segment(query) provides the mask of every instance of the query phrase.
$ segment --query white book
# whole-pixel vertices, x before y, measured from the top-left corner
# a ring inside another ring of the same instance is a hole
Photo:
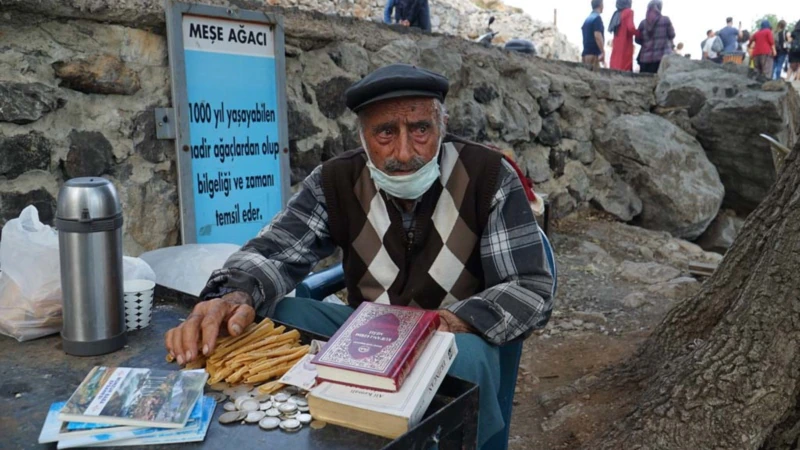
[[[430,404],[458,352],[454,334],[437,330],[434,334],[399,391],[391,393],[327,382],[321,383],[310,392],[308,399],[311,413],[315,418],[338,425],[394,439],[403,434],[419,422]]]

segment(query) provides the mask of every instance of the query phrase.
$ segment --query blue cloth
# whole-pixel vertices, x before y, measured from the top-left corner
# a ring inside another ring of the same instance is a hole
[[[784,54],[779,54],[775,57],[774,61],[773,72],[773,80],[780,80],[783,68],[788,58],[788,53],[782,53]]]
[[[738,44],[739,30],[731,26],[727,26],[719,31],[717,34],[723,42],[724,47],[723,52],[734,52],[738,50]]]
[[[387,0],[386,6],[384,12],[384,23],[388,24],[392,24],[393,23],[392,19],[392,15],[395,4],[395,0]]]
[[[495,434],[503,431],[504,423],[498,398],[500,386],[500,360],[498,347],[489,344],[478,335],[460,333],[455,335],[458,349],[458,354],[448,374],[467,380],[480,386],[478,437],[479,448]],[[354,310],[348,306],[301,298],[286,298],[279,302],[275,310],[274,318],[284,323],[320,334],[331,336],[344,323]]]
[[[599,56],[603,53],[601,48],[598,47],[595,37],[595,32],[599,32],[602,36],[605,31],[602,17],[594,10],[587,18],[582,26],[583,40],[583,51],[582,56],[593,55]]]

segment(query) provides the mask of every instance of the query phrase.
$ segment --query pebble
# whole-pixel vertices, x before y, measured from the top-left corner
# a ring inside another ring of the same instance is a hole
[[[246,417],[246,413],[239,411],[233,411],[222,414],[219,418],[219,422],[222,424],[230,424],[241,420]]]
[[[570,322],[562,322],[557,324],[558,327],[564,330],[572,330],[574,329],[574,325]]]
[[[571,322],[573,326],[579,327],[583,325],[584,323],[582,320],[578,319],[573,319]]]
[[[262,411],[250,411],[245,418],[246,423],[257,423],[260,421],[265,418],[265,413]]]

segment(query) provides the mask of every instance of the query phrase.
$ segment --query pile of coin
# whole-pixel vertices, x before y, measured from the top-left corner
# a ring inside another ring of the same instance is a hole
[[[223,407],[226,412],[221,415],[218,421],[222,424],[244,423],[251,424],[258,423],[259,427],[265,430],[273,430],[279,428],[286,432],[296,432],[306,425],[311,425],[315,430],[324,427],[324,422],[314,421],[309,411],[308,402],[303,391],[293,386],[287,386],[275,394],[261,394],[255,386],[242,385],[233,387],[222,384],[211,385],[211,389],[222,389],[222,392],[212,392],[208,394],[218,402],[224,402]]]

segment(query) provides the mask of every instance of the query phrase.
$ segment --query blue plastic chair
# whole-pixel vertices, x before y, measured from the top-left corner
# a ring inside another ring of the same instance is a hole
[[[523,340],[518,340],[500,347],[501,382],[500,389],[500,405],[506,427],[484,444],[483,450],[504,450],[508,448],[508,442],[515,389],[518,371],[523,345]],[[343,266],[339,264],[328,269],[312,274],[296,287],[296,296],[321,300],[345,287]],[[557,268],[551,244],[543,231],[538,229],[542,239],[548,264],[554,280],[552,293],[554,297],[557,289]]]

